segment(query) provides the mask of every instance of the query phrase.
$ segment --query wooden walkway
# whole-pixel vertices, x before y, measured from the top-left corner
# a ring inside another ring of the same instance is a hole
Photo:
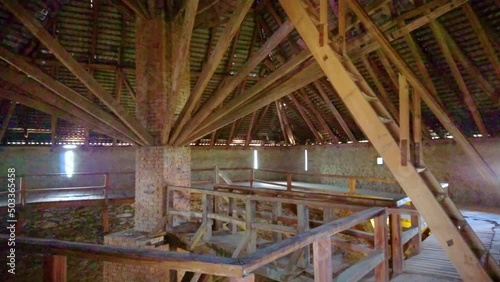
[[[422,248],[420,254],[405,261],[404,266],[404,272],[409,273],[442,278],[452,281],[462,281],[455,268],[447,257],[434,236],[430,235],[422,244]],[[494,213],[466,210],[462,210],[462,213],[485,246],[490,250],[490,252],[498,263],[500,260],[500,213]]]

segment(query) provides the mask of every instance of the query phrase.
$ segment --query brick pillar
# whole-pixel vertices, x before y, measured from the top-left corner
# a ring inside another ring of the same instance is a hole
[[[166,146],[151,146],[137,149],[136,158],[135,213],[135,230],[145,232],[151,232],[166,213],[166,194],[165,186],[170,185],[184,186],[189,187],[191,179],[191,151],[189,147],[174,148]],[[177,193],[172,199],[175,210],[189,210],[189,194],[185,193]]]

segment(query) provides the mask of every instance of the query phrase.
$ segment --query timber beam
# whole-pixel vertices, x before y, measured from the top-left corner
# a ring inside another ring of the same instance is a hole
[[[120,104],[109,94],[105,90],[71,55],[33,16],[33,15],[15,0],[1,0],[5,8],[10,12],[39,40],[50,50],[55,57],[59,59],[68,70],[84,85],[96,96],[142,140],[146,144],[151,145],[153,142],[153,138],[139,122],[128,114],[124,107]]]

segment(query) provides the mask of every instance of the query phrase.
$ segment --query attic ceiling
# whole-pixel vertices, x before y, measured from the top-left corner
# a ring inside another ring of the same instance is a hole
[[[498,136],[500,130],[499,87],[500,67],[498,63],[500,23],[500,2],[496,0],[393,0],[358,0],[389,39],[391,43],[428,89],[435,88],[438,100],[466,136],[473,137]],[[118,100],[131,117],[135,117],[135,18],[141,13],[139,0],[62,0],[40,1],[26,0],[19,3],[94,77],[104,90]],[[326,78],[322,77],[314,82],[243,117],[232,120],[211,133],[191,141],[191,145],[270,145],[360,142],[366,139],[353,118]],[[43,90],[28,91],[25,84],[14,83],[6,70],[19,71],[0,59],[0,121],[5,131],[1,144],[50,144],[53,137],[59,143],[88,143],[92,145],[129,144],[126,140],[111,137],[91,124],[81,121],[75,113],[49,99]],[[235,76],[245,64],[288,18],[277,1],[255,0],[205,89],[195,109],[200,110],[220,87],[224,80]],[[346,47],[347,53],[371,88],[377,93],[388,110],[396,117],[399,105],[398,96],[397,71],[352,11],[346,10]],[[36,66],[48,75],[112,115],[111,111],[96,97],[22,24],[3,6],[4,0],[0,0],[0,39],[2,48]],[[211,52],[222,52],[214,49],[230,17],[240,4],[237,0],[203,1],[199,2],[189,49],[191,91],[194,87]],[[306,47],[294,29],[246,78],[221,104],[226,105],[298,55]],[[424,105],[422,111],[426,138],[448,138],[449,134],[430,110]],[[332,34],[338,38],[338,8],[336,0],[329,0],[329,27]],[[279,85],[297,72],[291,72],[263,91],[279,91]],[[182,1],[175,1],[167,7],[174,13],[182,9]],[[310,7],[319,7],[319,1],[308,0]]]

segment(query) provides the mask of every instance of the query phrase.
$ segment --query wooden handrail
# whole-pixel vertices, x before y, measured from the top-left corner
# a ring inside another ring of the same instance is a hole
[[[254,169],[257,171],[288,174],[297,175],[313,176],[318,177],[326,177],[335,178],[350,179],[350,178],[362,181],[376,182],[393,184],[397,184],[396,180],[382,178],[372,177],[361,176],[347,175],[343,175],[323,174],[319,173],[303,172],[293,172],[280,170],[266,169]]]
[[[110,174],[114,175],[129,174],[135,174],[135,171],[127,171],[125,172],[76,172],[72,173],[73,176],[78,175],[78,176],[99,175],[103,175]],[[66,173],[42,173],[38,174],[16,174],[16,177],[39,177],[48,176],[46,177],[55,176],[65,176],[68,174]],[[8,178],[4,176],[0,176],[0,179],[4,178]]]

